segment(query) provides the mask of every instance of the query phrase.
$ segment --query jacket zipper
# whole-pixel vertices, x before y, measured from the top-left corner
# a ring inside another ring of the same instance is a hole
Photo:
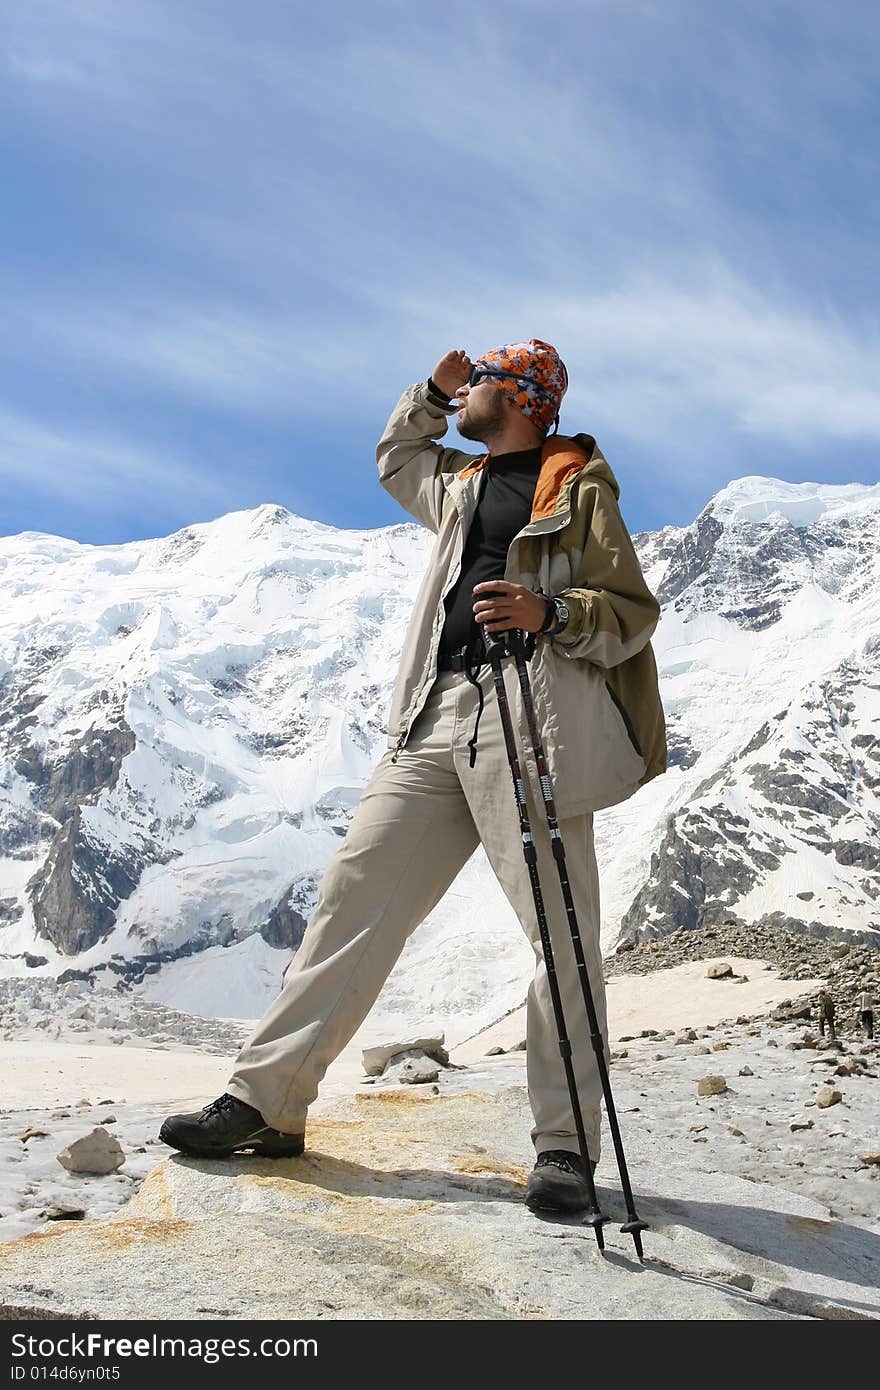
[[[454,586],[459,576],[463,558],[465,538],[462,531],[460,539],[460,551],[456,559],[457,570],[454,576],[448,578],[446,586],[440,597],[440,602],[442,606],[446,596]],[[390,761],[396,764],[414,721],[410,718],[406,726],[399,736]],[[429,665],[433,665],[436,659],[436,653],[432,639],[431,650],[429,656]],[[460,517],[461,515],[455,498],[453,496],[453,504]],[[424,682],[419,691],[419,695],[424,688]]]

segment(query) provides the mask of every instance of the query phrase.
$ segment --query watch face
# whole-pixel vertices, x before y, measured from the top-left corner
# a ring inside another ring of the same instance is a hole
[[[557,619],[559,623],[567,623],[570,617],[569,610],[564,601],[556,599]]]

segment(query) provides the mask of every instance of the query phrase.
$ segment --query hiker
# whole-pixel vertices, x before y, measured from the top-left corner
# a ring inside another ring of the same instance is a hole
[[[867,988],[867,984],[864,984],[857,997],[857,1007],[860,1023],[870,1040],[873,1040],[873,999]]]
[[[821,987],[819,994],[818,1016],[820,1035],[824,1038],[826,1022],[829,1029],[830,1040],[835,1042],[836,1038],[834,1018],[835,1014],[835,1007],[832,999],[825,989]]]
[[[305,937],[284,973],[282,989],[237,1057],[225,1092],[198,1114],[171,1116],[161,1129],[160,1139],[185,1153],[217,1156],[248,1148],[263,1156],[302,1153],[307,1112],[327,1068],[359,1028],[407,941],[481,844],[535,951],[537,965],[527,1002],[527,1076],[536,1160],[525,1198],[534,1209],[582,1210],[588,1187],[559,1049],[497,700],[482,635],[518,629],[536,639],[529,669],[600,1027],[606,1032],[604,985],[599,940],[599,887],[593,839],[593,811],[622,801],[666,768],[665,727],[651,642],[660,606],[647,587],[618,505],[619,484],[591,435],[559,436],[559,413],[569,378],[554,347],[534,339],[490,350],[473,362],[461,348],[445,353],[429,378],[408,388],[395,407],[376,450],[380,482],[402,507],[437,536],[404,640],[388,725],[388,744],[360,799],[344,841],[326,868]],[[515,668],[505,659],[504,678],[524,760],[529,808],[566,1019],[571,1021],[574,1066],[591,1160],[599,1159],[601,1090],[561,895],[549,889],[556,869]],[[438,444],[453,414],[461,437],[485,444],[480,456]]]

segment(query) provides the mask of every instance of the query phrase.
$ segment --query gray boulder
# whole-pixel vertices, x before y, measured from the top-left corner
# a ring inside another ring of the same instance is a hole
[[[424,1055],[420,1057],[408,1057],[400,1068],[399,1073],[399,1081],[405,1084],[423,1084],[435,1082],[439,1076],[439,1066],[428,1057]]]
[[[365,1073],[369,1076],[380,1076],[392,1060],[410,1052],[422,1052],[444,1066],[448,1065],[449,1058],[444,1046],[445,1034],[438,1035],[389,1042],[364,1049],[362,1053],[362,1063]]]

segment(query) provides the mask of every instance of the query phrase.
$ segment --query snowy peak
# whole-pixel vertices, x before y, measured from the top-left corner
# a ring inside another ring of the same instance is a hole
[[[54,969],[73,954],[86,966],[131,953],[134,943],[148,938],[158,951],[262,931],[274,945],[295,945],[303,925],[299,896],[344,827],[383,742],[387,703],[399,642],[430,539],[416,525],[350,533],[310,522],[272,504],[183,529],[168,537],[120,546],[87,546],[52,537],[12,538],[0,546],[7,601],[0,619],[0,830],[15,852],[0,863],[0,957],[30,942]]]
[[[797,529],[810,526],[825,518],[831,521],[862,516],[867,512],[880,512],[880,484],[872,485],[850,484],[832,485],[809,482],[791,483],[779,479],[756,476],[746,476],[733,481],[711,499],[704,511],[710,512],[726,526],[765,522],[780,519]]]
[[[719,492],[687,528],[670,528],[636,537],[636,548],[648,582],[663,605],[672,604],[676,612],[688,615],[713,612],[748,630],[759,631],[786,618],[792,625],[791,607],[812,591],[819,596],[819,607],[853,605],[869,621],[880,576],[880,485],[789,484],[780,480],[746,476]]]

